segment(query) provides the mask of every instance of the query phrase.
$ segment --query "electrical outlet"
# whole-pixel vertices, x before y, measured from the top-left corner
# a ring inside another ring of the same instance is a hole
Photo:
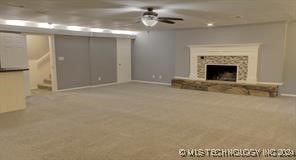
[[[157,78],[162,79],[162,75],[158,75],[160,76]]]
[[[98,81],[101,81],[103,79],[100,77],[98,77]]]
[[[63,57],[58,57],[58,61],[64,61],[66,59]]]
[[[152,75],[152,78],[155,79],[157,77],[154,75]]]

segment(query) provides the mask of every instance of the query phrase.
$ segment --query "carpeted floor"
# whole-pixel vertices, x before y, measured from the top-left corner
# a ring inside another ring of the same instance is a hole
[[[134,83],[64,92],[48,93],[32,96],[27,99],[27,110],[13,113],[0,114],[0,160],[165,160],[182,159],[178,153],[180,148],[199,148],[203,149],[210,148],[285,148],[296,149],[296,99],[283,97],[275,98],[267,98],[233,95],[177,89],[158,85]],[[201,158],[188,158],[192,160]]]

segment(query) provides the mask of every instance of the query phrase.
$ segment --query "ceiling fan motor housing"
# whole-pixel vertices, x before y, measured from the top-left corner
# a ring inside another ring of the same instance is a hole
[[[143,13],[141,20],[144,25],[150,27],[151,27],[155,26],[158,22],[158,15],[155,11],[154,13],[153,10],[149,10],[148,8],[148,11]]]
[[[144,12],[143,15],[144,16],[152,16],[157,17],[159,15],[155,12],[151,11],[146,11],[148,12]]]

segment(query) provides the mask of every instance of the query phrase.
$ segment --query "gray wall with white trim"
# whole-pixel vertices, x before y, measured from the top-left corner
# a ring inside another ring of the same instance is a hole
[[[74,36],[55,35],[55,43],[56,65],[57,73],[58,89],[64,89],[88,86],[115,82],[117,81],[116,56],[116,38],[106,38]],[[63,56],[64,60],[60,60]],[[97,78],[101,76],[101,79]]]
[[[195,29],[163,31],[152,31],[148,34],[147,32],[140,33],[137,37],[134,44],[133,61],[133,80],[164,82],[167,83],[176,76],[184,77],[188,77],[190,66],[189,49],[186,45],[201,44],[227,44],[250,43],[262,43],[261,53],[259,57],[259,73],[258,78],[260,82],[273,82],[277,83],[284,82],[286,83],[285,87],[281,87],[281,92],[287,92],[296,94],[295,77],[291,75],[295,70],[295,56],[296,48],[293,42],[296,41],[296,35],[288,37],[288,52],[286,56],[285,48],[285,23],[275,23],[271,24],[267,24],[249,25],[211,28],[201,29]],[[289,29],[288,36],[296,33],[295,24],[292,24]],[[152,74],[163,74],[163,80],[152,78]],[[291,27],[295,28],[293,31]]]
[[[284,70],[283,74],[284,84],[281,88],[281,92],[283,93],[290,94],[296,94],[296,23],[294,22],[295,23],[291,23],[288,25],[287,36],[287,50],[285,58],[284,66]]]

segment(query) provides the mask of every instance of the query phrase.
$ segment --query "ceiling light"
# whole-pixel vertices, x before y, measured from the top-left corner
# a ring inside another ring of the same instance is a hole
[[[132,35],[136,35],[137,33],[138,32],[124,30],[111,30],[110,32],[114,34],[121,34]]]
[[[21,20],[7,20],[6,19],[5,24],[9,25],[20,26],[25,26],[26,24],[26,22]]]
[[[208,28],[209,27],[213,27],[215,25],[212,23],[207,23]]]
[[[91,28],[90,31],[93,32],[104,32],[104,29],[98,28]]]
[[[67,26],[68,31],[69,30],[76,31],[81,31],[82,29],[82,27],[78,26]]]
[[[151,27],[155,26],[158,22],[157,16],[153,15],[146,15],[142,16],[141,20],[144,25],[150,27]]]
[[[42,28],[53,29],[55,25],[54,24],[46,23],[39,23],[36,25],[40,28]]]

